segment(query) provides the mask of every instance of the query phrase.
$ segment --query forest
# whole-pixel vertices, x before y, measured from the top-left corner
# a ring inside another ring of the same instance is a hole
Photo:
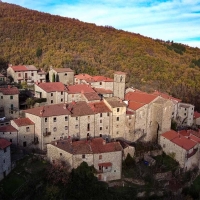
[[[97,26],[94,24],[82,22],[78,20],[49,14],[27,9],[16,5],[0,2],[0,67],[7,67],[8,62],[13,65],[26,64],[32,64],[39,68],[43,68],[47,71],[50,66],[55,67],[69,67],[77,73],[88,73],[92,75],[104,75],[112,78],[114,71],[119,70],[127,73],[127,79],[126,81],[127,87],[134,87],[149,92],[156,90],[168,93],[187,102],[194,104],[197,110],[200,111],[200,49],[191,47],[171,41],[163,41],[159,39],[154,40],[150,38],[137,34],[115,29],[110,26]]]

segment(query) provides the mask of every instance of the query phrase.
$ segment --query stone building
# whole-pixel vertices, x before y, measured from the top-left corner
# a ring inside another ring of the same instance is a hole
[[[93,165],[97,172],[96,175],[99,180],[106,181],[116,180],[121,179],[122,163],[122,148],[119,142],[112,142],[108,143],[102,138],[96,138],[85,140],[72,142],[70,138],[67,140],[62,140],[53,142],[47,145],[47,156],[51,163],[59,162],[64,161],[69,165],[71,169],[73,168],[77,168],[83,161],[88,163],[89,166]]]
[[[17,118],[19,119],[11,120],[11,124],[17,131],[18,132],[17,137],[17,144],[20,146],[26,147],[29,146],[34,143],[35,137],[35,124],[28,118]]]
[[[118,97],[123,100],[124,99],[125,89],[125,83],[126,73],[118,71],[114,73],[114,86],[113,90],[115,98],[116,97]]]
[[[92,88],[90,85],[84,84],[77,84],[75,85],[71,85],[66,87],[66,102],[71,102],[76,101],[74,102],[82,101],[93,102],[100,101],[101,98],[98,95]]]
[[[106,138],[111,139],[112,135],[111,137],[110,133],[112,129],[111,124],[112,126],[111,120],[112,122],[112,113],[110,109],[106,105],[103,101],[98,102],[90,103],[89,104],[94,113],[94,136],[97,137],[102,137]]]
[[[84,84],[88,82],[85,80],[90,79],[93,77],[89,75],[84,73],[85,74],[79,74],[74,76],[74,84]]]
[[[6,82],[6,77],[2,74],[0,72],[0,84],[2,82]]]
[[[9,141],[13,144],[18,145],[18,130],[11,125],[6,125],[4,126],[0,126],[0,138],[3,138]]]
[[[200,128],[200,113],[196,111],[194,113],[194,124]]]
[[[12,77],[14,82],[19,83],[25,82],[30,85],[35,83],[38,82],[43,82],[47,81],[45,79],[41,79],[39,75],[38,77],[38,70],[35,66],[31,65],[22,65],[18,66],[9,66],[7,70],[7,77]]]
[[[49,81],[52,82],[62,82],[64,84],[69,85],[73,85],[74,83],[74,71],[69,68],[51,68],[49,72]]]
[[[162,134],[160,138],[160,144],[166,154],[170,156],[178,162],[179,162],[181,169],[182,167],[185,171],[190,170],[196,167],[199,167],[199,148],[200,138],[192,134],[188,133],[188,134],[183,136],[183,135],[178,132],[176,132],[172,130],[171,130]]]
[[[171,129],[171,124],[172,106],[173,108],[172,102],[161,97],[143,92],[137,91],[134,92],[128,92],[125,96],[125,100],[128,101],[129,109],[135,112],[135,129],[134,133],[136,137],[136,138],[142,136],[140,135],[145,135],[144,140],[145,141],[153,141],[158,140],[159,135]]]
[[[108,107],[111,111],[112,113],[112,117],[110,121],[110,134],[111,138],[125,138],[125,128],[126,112],[126,106],[127,106],[122,100],[117,97],[109,97],[111,98],[107,98],[103,99],[104,102]]]
[[[6,87],[1,87],[0,90],[0,111],[4,117],[5,116],[7,118],[15,118],[19,117],[19,92],[18,88],[14,87],[12,87],[9,85]]]
[[[88,136],[94,137],[94,112],[87,103],[83,101],[84,102],[73,102],[68,104],[62,103],[64,104],[57,104],[44,106],[42,107],[38,107],[26,110],[25,113],[26,117],[30,118],[35,124],[35,133],[38,138],[39,143],[38,148],[42,149],[46,149],[46,145],[52,141],[58,140],[62,138],[68,138],[69,136],[74,139],[78,139],[85,138]]]
[[[194,109],[194,105],[186,103],[184,103],[180,102],[178,105],[177,115],[176,118],[176,122],[177,122],[179,126],[192,126],[193,124]]]
[[[0,139],[0,181],[4,178],[10,173],[11,169],[11,156],[10,147],[11,143],[5,139],[1,138]]]
[[[66,91],[66,88],[64,84],[60,82],[49,82],[45,83],[39,83],[34,85],[35,89],[35,97],[40,98],[46,98],[47,100],[47,104],[55,104],[62,103],[66,102],[67,98],[65,91]]]

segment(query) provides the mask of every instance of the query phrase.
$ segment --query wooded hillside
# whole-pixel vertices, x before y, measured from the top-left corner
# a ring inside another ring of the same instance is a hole
[[[145,37],[138,34],[131,33],[109,27],[97,26],[94,24],[84,23],[74,19],[67,18],[56,16],[27,9],[11,4],[0,2],[0,66],[9,63],[14,65],[23,64],[33,64],[39,68],[43,67],[47,70],[50,66],[57,67],[61,67],[65,66],[73,69],[78,73],[85,72],[93,75],[100,74],[112,77],[115,70],[119,70],[127,72],[127,86],[132,86],[147,91],[158,90],[169,93],[176,97],[180,97],[184,101],[194,103],[200,110],[200,49],[194,48],[171,42],[166,42]]]

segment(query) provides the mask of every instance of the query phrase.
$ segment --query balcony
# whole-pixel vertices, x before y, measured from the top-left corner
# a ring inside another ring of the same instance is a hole
[[[45,137],[51,135],[51,132],[44,132],[43,135]]]

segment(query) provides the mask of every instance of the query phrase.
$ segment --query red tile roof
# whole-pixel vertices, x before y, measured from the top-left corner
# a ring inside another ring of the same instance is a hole
[[[68,68],[53,68],[53,70],[54,70],[58,73],[70,72],[74,72],[72,69]]]
[[[36,85],[48,93],[51,92],[56,92],[54,91],[60,92],[65,90],[66,89],[63,83],[59,82],[48,82],[44,83],[40,83]]]
[[[10,87],[10,85],[7,86],[9,87],[4,87],[0,88],[0,92],[4,94],[5,95],[14,95],[19,94],[19,91],[17,87]]]
[[[90,85],[82,84],[79,84],[75,85],[67,86],[67,93],[71,94],[84,93],[88,93],[95,92],[91,87]]]
[[[106,162],[104,163],[98,163],[98,166],[108,167],[112,166],[112,163],[110,162]]]
[[[12,125],[6,125],[4,126],[0,126],[0,132],[17,132],[17,128],[16,130]]]
[[[129,101],[128,104],[128,108],[135,111],[145,105],[144,103],[141,103],[133,101]]]
[[[196,111],[194,113],[194,119],[200,118],[200,113]]]
[[[29,118],[18,118],[20,119],[15,119],[13,120],[18,127],[32,125],[34,125],[34,121],[33,123]]]
[[[93,76],[95,77],[91,77],[87,79],[84,80],[89,83],[96,82],[113,82],[113,79],[107,77],[101,76]]]
[[[158,96],[160,96],[166,99],[174,100],[178,102],[181,102],[181,99],[175,98],[169,95],[169,94],[158,92],[160,91],[155,91],[151,94]]]
[[[195,146],[198,143],[190,139],[190,137],[187,138],[181,135],[175,131],[171,130],[171,131],[166,132],[161,135],[162,136],[174,143],[179,146],[188,151],[189,150]]]
[[[85,80],[91,78],[93,77],[87,74],[77,74],[79,75],[75,75],[75,78],[82,80]]]
[[[69,104],[56,104],[39,107],[34,108],[26,110],[25,109],[25,113],[27,113],[41,117],[59,116],[62,115],[70,115],[73,117],[79,116],[90,115],[94,114],[94,113],[87,103],[83,101],[79,101],[81,102],[73,102]]]
[[[6,139],[0,138],[0,149],[2,149],[2,150],[11,145],[11,142],[7,141]]]
[[[92,139],[87,141],[87,140],[76,141],[72,143],[71,144],[70,140],[63,140],[55,142],[50,143],[55,146],[72,154],[92,154],[107,153],[111,152],[122,151],[122,148],[119,142],[115,142],[105,143],[104,142],[103,138],[94,138]]]
[[[104,89],[105,88],[92,88],[99,94],[113,94],[113,91]]]
[[[148,104],[153,101],[153,100],[157,98],[157,96],[151,94],[138,92],[127,92],[129,93],[125,94],[125,100],[128,100],[142,103],[147,104]]]
[[[103,101],[99,101],[101,102],[89,103],[89,105],[94,112],[95,113],[104,113],[111,112],[111,111],[106,105]]]
[[[17,72],[18,71],[37,71],[37,68],[35,66],[31,65],[26,65],[28,66],[24,65],[21,65],[17,66],[12,66],[10,67],[14,70],[13,71]]]
[[[83,94],[88,101],[101,100],[101,99],[97,93],[96,92],[93,92],[89,93],[85,93]]]

